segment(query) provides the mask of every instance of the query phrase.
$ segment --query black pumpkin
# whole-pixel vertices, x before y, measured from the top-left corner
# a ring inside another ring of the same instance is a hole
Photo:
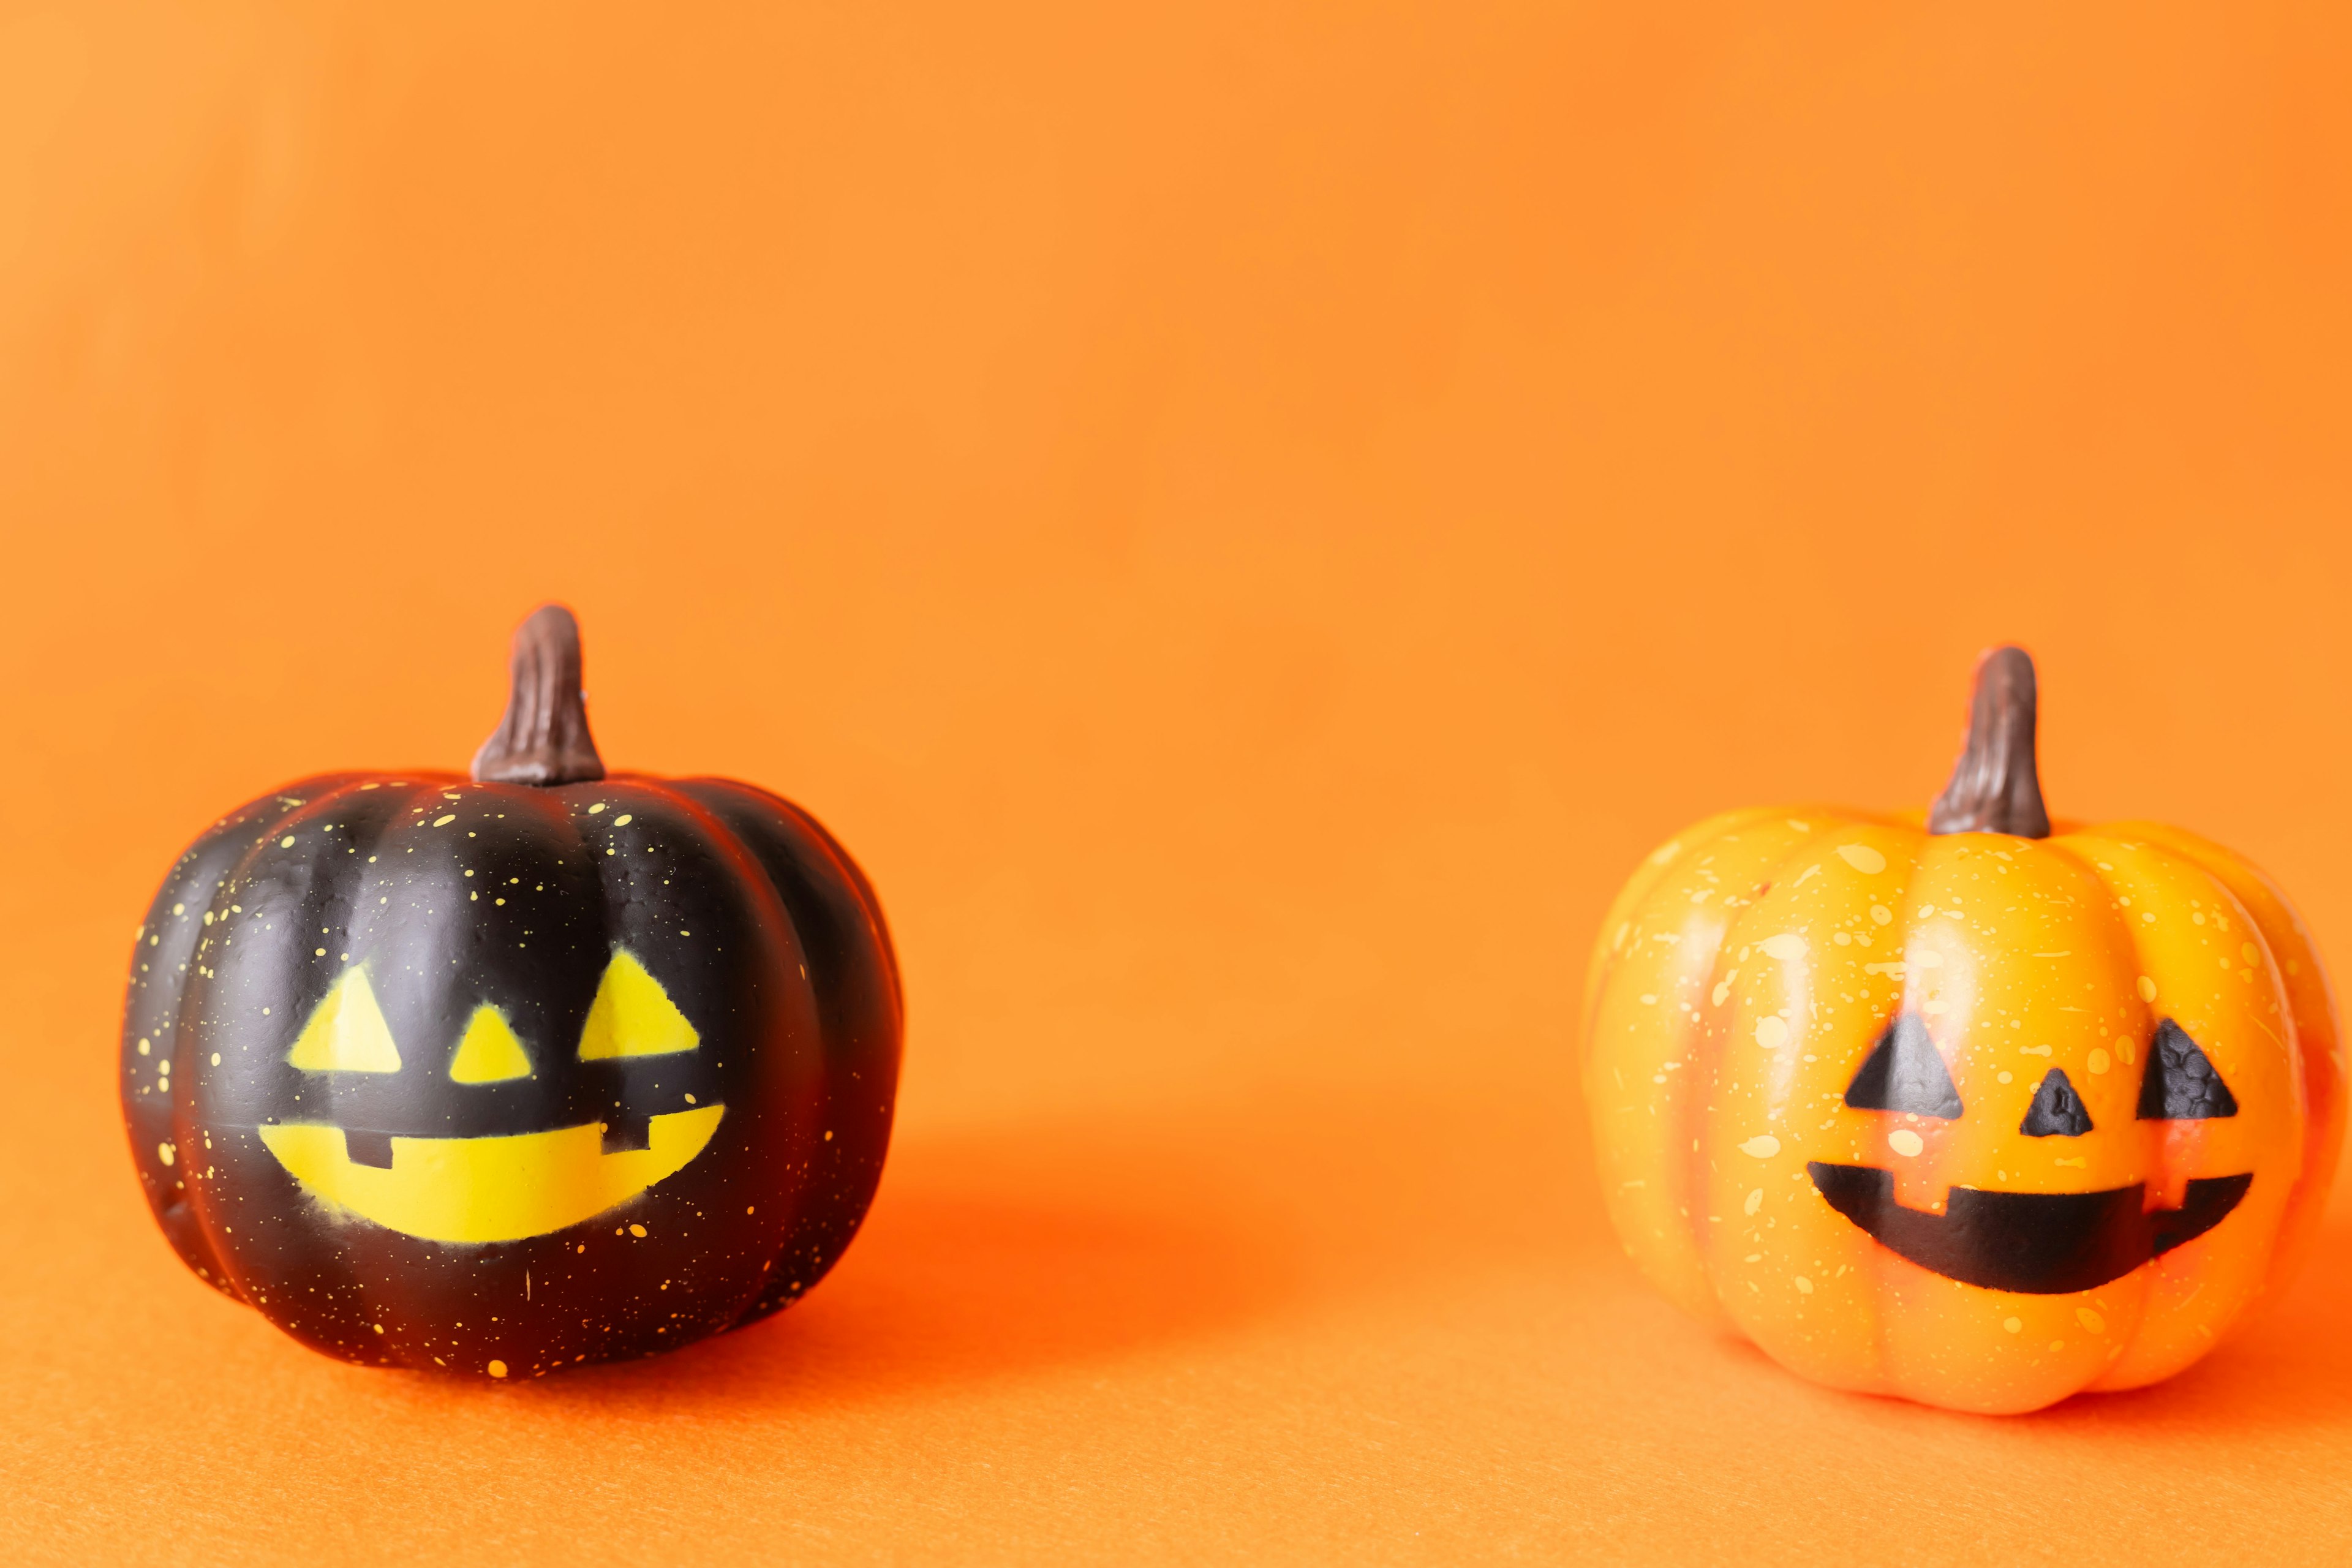
[[[731,780],[605,777],[587,733],[573,619],[549,605],[517,632],[509,710],[467,778],[426,773],[320,775],[239,808],[198,838],[173,868],[137,937],[123,1032],[121,1093],[134,1160],[158,1224],[192,1269],[309,1345],[347,1360],[503,1377],[656,1352],[760,1319],[790,1303],[830,1269],[862,1222],[887,1152],[901,1044],[899,978],[877,900],[851,858],[806,812]]]

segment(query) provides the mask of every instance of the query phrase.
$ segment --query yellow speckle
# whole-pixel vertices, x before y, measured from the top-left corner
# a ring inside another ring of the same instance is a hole
[[[1639,1002],[1644,1005],[1654,1005],[1659,998],[1654,994],[1641,994],[1638,998]]]
[[[1814,1288],[1811,1281],[1806,1277],[1801,1275],[1792,1277],[1792,1283],[1801,1294],[1809,1295],[1813,1293]]]
[[[681,930],[680,933],[681,937],[690,938],[692,932],[688,930]]]
[[[1777,1015],[1768,1015],[1759,1019],[1754,1031],[1754,1037],[1758,1045],[1767,1049],[1777,1049],[1787,1043],[1790,1032],[1786,1022]]]
[[[2077,1308],[2074,1314],[2078,1321],[2085,1330],[2094,1334],[2103,1334],[2105,1328],[2105,1321],[2100,1314],[2086,1307]]]
[[[157,1144],[157,1154],[160,1161],[167,1167],[175,1164],[176,1150],[173,1143],[167,1142]]]
[[[640,1224],[632,1224],[626,1227],[633,1237],[644,1238],[647,1233],[646,1227]]]
[[[2014,1315],[2005,1319],[2001,1324],[2004,1331],[2013,1335],[2021,1332],[2023,1326],[2021,1319]]]
[[[1916,1157],[1924,1151],[1924,1142],[1918,1133],[1909,1129],[1899,1129],[1888,1134],[1887,1142],[1895,1152],[1906,1157]]]
[[[2157,996],[2157,986],[2153,980],[2146,975],[2138,976],[2137,984],[2137,994],[2144,1003],[2153,1004]]]
[[[2110,1069],[2111,1058],[2108,1052],[2104,1049],[2094,1048],[2089,1055],[2088,1065],[2090,1072],[2095,1075],[2103,1075]]]
[[[2009,1070],[2001,1070],[1997,1075],[1997,1080],[2000,1084],[2006,1085],[2013,1082],[2013,1076]]]
[[[371,1325],[374,1332],[379,1335],[383,1335],[385,1331],[381,1323],[375,1323]]]
[[[1869,846],[1859,844],[1839,846],[1835,853],[1851,867],[1864,874],[1876,874],[1885,869],[1886,860],[1882,852]]]
[[[507,1364],[501,1360],[493,1359],[488,1364],[487,1370],[491,1378],[505,1378],[508,1374]]]
[[[1681,847],[1678,841],[1670,841],[1652,853],[1650,858],[1652,865],[1664,866],[1671,862],[1679,852]]]
[[[142,1037],[136,1043],[136,1049],[138,1054],[143,1057],[151,1054],[151,1044],[149,1039]]]
[[[2242,943],[2241,953],[2242,961],[2248,965],[2254,965],[2259,960],[2261,955],[2259,948],[2251,942]]]
[[[1760,1210],[1764,1198],[1764,1194],[1761,1188],[1750,1190],[1743,1205],[1744,1213],[1748,1215],[1756,1215]]]
[[[2062,1352],[2064,1348],[2064,1342],[2061,1340],[2053,1340],[2049,1346],[2050,1351],[2053,1352]]]
[[[1882,905],[1873,904],[1870,909],[1870,915],[1874,923],[1883,926],[1890,924],[1894,917],[1891,910]]]
[[[627,826],[633,820],[633,814],[623,814],[615,818],[614,826]]]
[[[695,1095],[691,1093],[686,1093],[684,1096],[685,1102],[690,1105],[698,1102]]]
[[[324,947],[314,948],[314,956],[319,956],[323,957],[327,951]]]
[[[1769,1134],[1762,1134],[1751,1138],[1739,1145],[1740,1151],[1752,1157],[1761,1159],[1769,1158],[1778,1154],[1781,1146],[1779,1138]]]
[[[2059,1166],[2084,1169],[2087,1169],[2087,1156],[2082,1157],[2060,1157],[2053,1163]]]
[[[293,835],[287,835],[280,839],[280,847],[291,847],[295,842]]]
[[[755,1205],[747,1205],[746,1211],[747,1216],[752,1215],[755,1211]]]
[[[434,820],[432,826],[446,826],[456,820],[454,814],[446,814]],[[494,1365],[502,1365],[503,1363],[494,1363]],[[503,1375],[502,1372],[496,1375]]]
[[[599,802],[591,805],[589,809],[590,815],[601,814],[607,809],[606,804]]]
[[[183,914],[184,910],[184,904],[176,902],[173,907],[172,913],[176,916]]]
[[[824,1134],[824,1141],[829,1142],[834,1140],[835,1133],[830,1130],[826,1130]]]
[[[209,1061],[211,1066],[217,1068],[221,1065],[222,1058],[221,1053],[215,1052],[210,1054]]]

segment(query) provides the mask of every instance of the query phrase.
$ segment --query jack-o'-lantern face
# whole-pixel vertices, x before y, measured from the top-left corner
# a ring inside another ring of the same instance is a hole
[[[726,1110],[723,1102],[709,1102],[709,1075],[694,1070],[700,1036],[635,953],[616,948],[597,988],[571,1062],[646,1065],[646,1058],[669,1058],[674,1088],[660,1100],[688,1109],[630,1113],[626,1080],[615,1074],[614,1109],[590,1120],[533,1131],[439,1137],[421,1126],[394,1131],[330,1121],[282,1121],[256,1129],[263,1146],[313,1197],[404,1235],[446,1243],[509,1241],[562,1229],[618,1206],[684,1168],[708,1145]],[[351,1090],[408,1069],[363,965],[351,968],[319,1004],[285,1058],[298,1071]],[[493,1093],[492,1085],[530,1089],[539,1075],[530,1051],[501,1008],[485,1002],[471,1008],[443,1075],[455,1088],[432,1094]],[[394,1119],[417,1121],[410,1095]],[[702,1084],[702,1097],[684,1085]]]
[[[2061,1294],[2102,1286],[2210,1230],[2237,1206],[2251,1184],[2251,1173],[2189,1178],[2184,1201],[2173,1207],[2150,1207],[2145,1182],[2089,1193],[2032,1193],[1952,1186],[1942,1215],[1901,1206],[1895,1199],[1894,1173],[1885,1167],[1813,1162],[1807,1168],[1814,1184],[1830,1205],[1892,1252],[1943,1277],[1993,1289],[2035,1294]],[[1854,1109],[1954,1121],[1968,1113],[1922,1020],[1905,1015],[1889,1026],[1846,1091],[1845,1103]],[[2200,1047],[2175,1021],[2167,1018],[2147,1051],[2136,1115],[2138,1121],[2197,1120],[2237,1115],[2238,1105]],[[2017,1131],[2028,1138],[2083,1138],[2097,1125],[2063,1069],[2053,1067],[2033,1089]]]

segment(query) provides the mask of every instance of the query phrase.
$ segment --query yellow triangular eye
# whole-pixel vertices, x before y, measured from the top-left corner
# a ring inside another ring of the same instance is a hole
[[[306,1071],[396,1073],[402,1067],[399,1052],[362,967],[354,967],[322,997],[286,1058],[290,1065]]]
[[[494,1006],[484,1005],[477,1006],[452,1058],[448,1070],[450,1079],[460,1083],[487,1083],[530,1077],[533,1071],[526,1051],[503,1014]]]
[[[616,948],[593,1002],[582,1037],[578,1056],[583,1060],[668,1054],[691,1050],[698,1047],[698,1033],[669,998],[664,988],[629,951]]]

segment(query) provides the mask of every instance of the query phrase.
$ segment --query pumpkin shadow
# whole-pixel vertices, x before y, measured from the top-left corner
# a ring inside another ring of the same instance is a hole
[[[921,1142],[894,1153],[866,1226],[833,1274],[796,1306],[774,1318],[655,1359],[572,1371],[514,1390],[528,1396],[611,1410],[658,1408],[724,1413],[856,1404],[1115,1359],[1157,1345],[1211,1333],[1265,1311],[1295,1292],[1282,1237],[1174,1142],[1140,1136],[1117,1143],[1098,1134],[1034,1130]]]
[[[2310,1424],[2339,1426],[2352,1404],[2352,1339],[2342,1329],[2352,1318],[2352,1215],[2338,1213],[2326,1224],[2294,1283],[2207,1357],[2174,1379],[2142,1390],[2078,1396],[2028,1418],[2056,1430],[2138,1431],[2156,1436],[2165,1429],[2248,1432]]]

